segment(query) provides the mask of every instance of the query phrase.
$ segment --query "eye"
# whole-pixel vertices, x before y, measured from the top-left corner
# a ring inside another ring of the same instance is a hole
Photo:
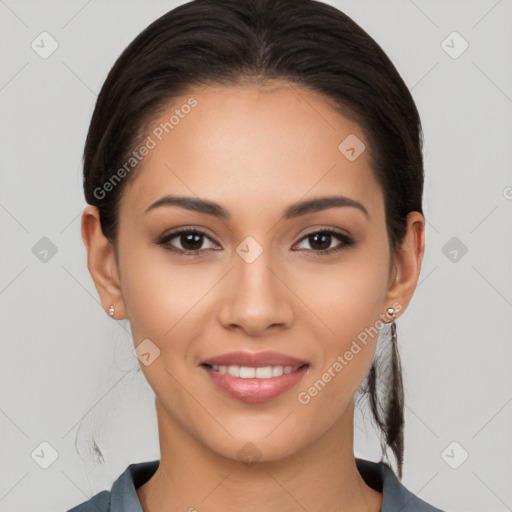
[[[323,230],[317,231],[308,234],[300,240],[305,240],[309,246],[305,248],[314,256],[318,256],[330,254],[336,252],[354,244],[354,240],[347,235],[330,229]],[[333,247],[331,245],[336,239],[341,243]],[[300,242],[294,247],[297,247],[302,243]]]
[[[194,229],[180,229],[182,230],[172,232],[165,235],[158,240],[157,244],[162,246],[168,250],[182,256],[192,255],[196,255],[209,249],[215,250],[213,246],[207,247],[203,247],[205,240],[209,240],[214,246],[217,245],[215,241],[200,230]],[[176,242],[181,247],[175,247]],[[170,242],[176,239],[175,243]]]

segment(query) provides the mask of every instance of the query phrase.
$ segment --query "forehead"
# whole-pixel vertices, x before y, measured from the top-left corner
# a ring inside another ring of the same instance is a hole
[[[254,211],[251,206],[256,208],[295,202],[307,195],[341,194],[363,202],[372,215],[382,208],[381,192],[374,178],[371,168],[368,142],[360,126],[334,110],[323,96],[308,89],[286,84],[225,86],[197,88],[173,100],[169,107],[149,124],[147,132],[152,148],[144,158],[123,193],[122,201],[141,211],[165,193],[194,195],[233,205],[243,203],[244,209]]]

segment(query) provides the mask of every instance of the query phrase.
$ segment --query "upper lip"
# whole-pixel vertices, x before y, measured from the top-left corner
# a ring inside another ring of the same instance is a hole
[[[228,366],[233,365],[254,367],[273,366],[285,366],[300,367],[308,362],[295,357],[272,351],[265,351],[256,353],[244,351],[236,351],[215,356],[201,361],[201,364],[205,364],[219,366]]]

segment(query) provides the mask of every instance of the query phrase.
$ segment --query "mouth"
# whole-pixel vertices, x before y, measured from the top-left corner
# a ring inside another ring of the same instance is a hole
[[[309,362],[297,366],[285,365],[250,366],[236,365],[216,365],[203,363],[199,365],[208,376],[211,383],[223,394],[240,401],[252,404],[266,402],[278,397],[296,386],[308,371],[310,367]]]

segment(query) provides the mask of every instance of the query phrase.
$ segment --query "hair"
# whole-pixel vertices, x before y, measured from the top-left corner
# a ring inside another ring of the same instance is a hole
[[[364,131],[373,173],[384,195],[387,234],[392,252],[403,241],[407,226],[407,214],[413,210],[423,214],[422,201],[424,175],[422,151],[423,137],[419,115],[411,94],[393,64],[378,44],[359,25],[338,9],[315,0],[194,0],[174,8],[149,25],[123,51],[110,71],[99,93],[88,131],[83,157],[83,182],[86,201],[98,208],[102,233],[116,246],[119,203],[123,188],[137,171],[128,172],[112,186],[114,171],[126,166],[134,151],[148,135],[148,126],[177,98],[193,91],[195,87],[234,86],[250,83],[263,84],[268,82],[292,84],[318,93],[340,114],[356,122]],[[388,446],[395,455],[401,480],[403,459],[404,398],[399,353],[393,335],[390,369],[385,387],[388,393],[385,401],[377,399],[377,383],[381,370],[374,360],[363,388],[369,395],[372,415],[381,432],[383,456]],[[97,192],[109,190],[108,194]]]

